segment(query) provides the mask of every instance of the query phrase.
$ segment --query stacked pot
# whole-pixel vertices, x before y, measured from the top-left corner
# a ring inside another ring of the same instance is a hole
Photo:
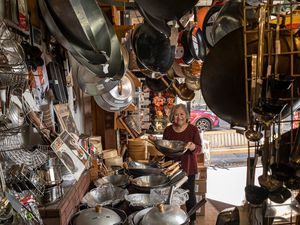
[[[52,157],[54,158],[49,158],[49,159],[46,164],[43,165],[38,171],[39,178],[42,183],[44,184],[45,188],[43,196],[41,196],[40,201],[41,203],[45,205],[53,203],[60,199],[60,198],[63,194],[62,182],[61,169],[61,165],[57,162],[59,161],[57,157]]]

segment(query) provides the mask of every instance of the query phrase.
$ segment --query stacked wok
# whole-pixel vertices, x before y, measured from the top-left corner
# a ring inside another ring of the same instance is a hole
[[[126,52],[124,48],[122,52],[120,44],[113,27],[96,2],[92,0],[82,1],[65,0],[61,1],[55,0],[39,0],[39,6],[44,17],[46,24],[59,43],[67,49],[72,56],[71,59],[72,71],[76,76],[79,87],[87,94],[98,97],[96,101],[100,107],[108,111],[119,111],[126,108],[132,101],[135,88],[133,82],[128,77],[124,78],[127,81],[122,81],[127,66],[123,56],[126,57]],[[117,92],[111,90],[118,85]],[[121,97],[124,104],[118,104]],[[124,82],[128,84],[123,86]]]

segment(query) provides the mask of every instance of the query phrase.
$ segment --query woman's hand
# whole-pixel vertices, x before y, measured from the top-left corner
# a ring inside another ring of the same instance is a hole
[[[187,149],[191,151],[194,151],[196,147],[196,145],[192,142],[188,142],[185,147]]]

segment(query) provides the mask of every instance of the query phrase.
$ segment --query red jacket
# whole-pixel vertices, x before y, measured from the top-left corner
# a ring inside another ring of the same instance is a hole
[[[201,141],[199,132],[197,127],[191,124],[189,124],[186,129],[182,132],[177,132],[173,130],[172,125],[167,127],[164,131],[163,135],[163,139],[170,140],[175,140],[187,142],[193,142],[196,146],[195,150],[191,152],[191,151],[188,150],[185,154],[180,157],[173,158],[175,159],[173,160],[180,161],[181,161],[181,166],[183,170],[188,174],[186,175],[193,175],[198,173],[197,164],[197,156],[201,151]]]

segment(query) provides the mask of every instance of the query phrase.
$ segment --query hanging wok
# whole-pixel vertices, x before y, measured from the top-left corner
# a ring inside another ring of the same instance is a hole
[[[133,48],[138,59],[145,67],[151,70],[163,73],[167,72],[172,65],[174,60],[175,54],[175,47],[170,45],[170,40],[166,36],[161,33],[157,31],[148,24],[144,23],[137,27],[133,33],[132,42]]]
[[[72,74],[77,78],[77,82],[81,90],[85,93],[92,96],[99,95],[101,95],[107,92],[108,92],[116,86],[119,82],[119,80],[114,80],[110,78],[101,78],[97,76],[88,70],[83,66],[77,63],[75,59],[70,55],[69,54],[70,63],[71,61]]]
[[[246,110],[245,87],[244,54],[243,28],[240,28],[228,34],[215,45],[210,51],[203,65],[202,73],[200,77],[200,81],[202,89],[202,93],[206,103],[211,110],[222,119],[234,125],[247,127]],[[279,65],[278,66],[278,70],[280,74],[291,74],[291,58],[289,54],[283,54],[278,56]],[[257,54],[257,34],[252,34],[247,37],[248,55]],[[286,32],[282,32],[280,38],[282,53],[290,51],[291,44],[289,39],[290,35]],[[294,37],[294,49],[300,50],[300,42],[299,37]],[[294,65],[300,65],[300,59],[299,54],[294,54]],[[247,61],[248,75],[251,76],[251,64],[250,59]],[[293,74],[300,74],[300,66],[294,66]],[[282,112],[282,118],[284,118],[290,114],[290,109]],[[295,100],[293,103],[294,106],[299,104],[299,100]],[[266,74],[266,66],[263,69],[263,74]],[[298,96],[297,92],[295,91],[294,96]],[[228,58],[228,53],[233,53]],[[266,48],[267,44],[265,44],[265,52],[267,52]],[[274,62],[274,57],[272,57],[272,62]],[[264,59],[266,65],[266,56]]]
[[[137,5],[145,12],[153,17],[163,21],[167,22],[171,20],[178,20],[190,10],[193,8],[198,1],[196,0],[183,1],[177,0],[154,0],[150,1],[144,0],[136,0]],[[146,19],[147,21],[147,16]]]
[[[57,20],[54,19],[53,12],[47,3],[43,0],[39,0],[39,6],[42,13],[47,26],[51,32],[56,38],[74,57],[79,63],[85,66],[89,70],[93,73],[100,77],[112,77],[115,79],[120,79],[123,74],[118,73],[124,65],[123,58],[121,54],[119,41],[116,35],[113,27],[110,23],[107,17],[103,13],[103,18],[105,19],[108,31],[104,34],[110,38],[110,44],[111,48],[110,55],[102,54],[101,51],[95,51],[88,49],[86,49],[81,46],[74,44],[70,41],[70,37],[65,35],[62,31],[63,27],[61,27],[57,24]],[[97,12],[101,10],[96,4]],[[102,31],[101,35],[103,35],[104,33]]]

